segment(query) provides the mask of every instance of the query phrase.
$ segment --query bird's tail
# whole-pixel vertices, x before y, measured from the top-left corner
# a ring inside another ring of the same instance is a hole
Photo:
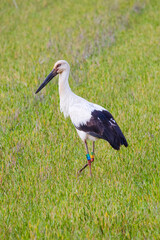
[[[128,145],[127,141],[123,134],[118,125],[115,127],[114,128],[114,134],[112,133],[113,134],[108,134],[110,133],[106,130],[103,135],[105,140],[107,140],[114,149],[119,150],[121,145],[124,145],[126,148]]]

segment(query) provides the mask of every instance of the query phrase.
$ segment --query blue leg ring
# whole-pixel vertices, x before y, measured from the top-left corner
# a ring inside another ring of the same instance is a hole
[[[89,154],[86,154],[87,159],[88,161],[92,159],[91,158]]]

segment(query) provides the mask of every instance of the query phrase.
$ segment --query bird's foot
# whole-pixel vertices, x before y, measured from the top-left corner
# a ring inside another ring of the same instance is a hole
[[[79,175],[88,165],[88,163],[84,165],[84,167],[79,170],[78,173]]]
[[[94,160],[94,158],[90,160],[89,159],[88,163],[83,166],[78,172],[79,175],[88,165],[89,167],[89,163],[91,165],[91,164]],[[91,162],[89,162],[89,161],[90,161]]]

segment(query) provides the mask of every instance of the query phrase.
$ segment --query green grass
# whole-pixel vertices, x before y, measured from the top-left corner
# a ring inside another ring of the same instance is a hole
[[[79,1],[71,0],[54,1],[50,0],[26,1],[16,0],[18,8],[14,6],[14,1],[3,1],[0,5],[0,33],[1,37],[0,52],[1,86],[0,90],[1,108],[1,171],[0,175],[1,193],[0,226],[0,239],[160,239],[160,180],[159,175],[160,167],[159,134],[160,72],[159,54],[160,50],[160,0],[127,1],[123,0],[109,1],[96,0],[91,1],[83,0]],[[96,143],[96,157],[92,168],[94,178],[90,178],[88,169],[77,179],[76,172],[86,163],[84,147],[69,119],[65,119],[60,112],[57,79],[53,80],[38,96],[33,93],[51,70],[55,62],[60,59],[66,59],[71,65],[70,85],[75,93],[91,101],[106,107],[114,116],[129,142],[129,148],[122,147],[118,152],[111,148],[107,142],[101,140]]]

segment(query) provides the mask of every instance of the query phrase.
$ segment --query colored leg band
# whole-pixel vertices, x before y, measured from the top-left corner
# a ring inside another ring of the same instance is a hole
[[[94,160],[94,154],[95,153],[91,152],[91,162],[95,161]]]
[[[91,159],[94,159],[94,154],[95,153],[91,152]]]
[[[87,154],[86,155],[88,161],[91,160],[90,156],[91,155]]]

